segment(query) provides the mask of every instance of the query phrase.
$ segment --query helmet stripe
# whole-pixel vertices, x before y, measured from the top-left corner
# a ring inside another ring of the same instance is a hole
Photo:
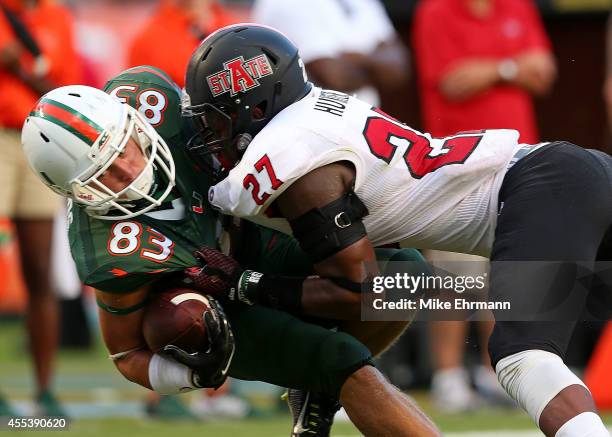
[[[30,115],[42,118],[52,122],[67,130],[91,146],[103,132],[103,128],[87,117],[68,106],[54,100],[47,98],[43,98],[39,102]]]

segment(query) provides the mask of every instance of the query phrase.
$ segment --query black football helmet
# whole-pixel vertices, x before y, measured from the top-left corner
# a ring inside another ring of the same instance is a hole
[[[193,118],[197,132],[187,145],[191,152],[201,156],[213,153],[220,157],[223,166],[227,171],[238,161],[251,140],[275,115],[288,106],[304,97],[311,89],[312,85],[308,80],[297,47],[281,33],[270,27],[247,23],[243,23],[223,28],[208,36],[193,53],[187,68],[185,91],[183,102],[183,115]]]

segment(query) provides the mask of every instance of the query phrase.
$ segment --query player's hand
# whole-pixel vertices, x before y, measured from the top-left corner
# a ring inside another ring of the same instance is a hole
[[[164,346],[163,353],[169,356],[193,370],[193,382],[196,387],[205,388],[218,388],[225,382],[235,349],[235,340],[229,323],[221,306],[213,299],[209,297],[210,309],[203,314],[204,321],[208,338],[208,350],[189,353],[174,345]]]
[[[243,270],[236,260],[216,250],[209,247],[204,246],[195,252],[194,256],[203,263],[203,267],[192,267],[185,270],[185,274],[192,282],[194,287],[199,291],[220,298],[226,298],[233,301],[232,296],[236,295],[236,289]]]

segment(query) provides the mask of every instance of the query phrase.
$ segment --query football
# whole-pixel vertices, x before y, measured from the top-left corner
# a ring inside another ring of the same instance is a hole
[[[189,288],[175,288],[153,294],[145,309],[143,324],[143,332],[145,340],[150,350],[157,352],[167,345],[172,344],[190,353],[205,350],[208,340],[203,315],[210,307],[207,297]]]

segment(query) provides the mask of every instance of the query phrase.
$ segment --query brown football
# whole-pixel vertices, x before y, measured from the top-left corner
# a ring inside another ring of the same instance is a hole
[[[173,344],[190,353],[206,350],[208,340],[203,317],[204,312],[208,311],[210,306],[207,297],[189,288],[175,288],[154,294],[145,309],[143,325],[143,332],[146,343],[151,351],[158,352],[166,345]]]

